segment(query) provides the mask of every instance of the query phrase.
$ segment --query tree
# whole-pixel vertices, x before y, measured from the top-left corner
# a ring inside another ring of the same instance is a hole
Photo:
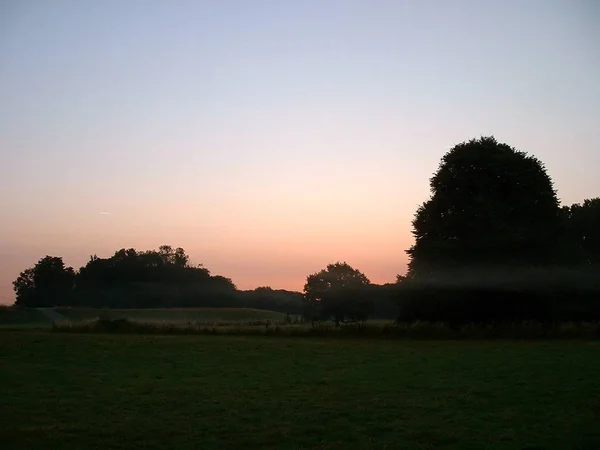
[[[337,262],[329,265],[324,269],[307,277],[307,281],[304,287],[305,309],[305,317],[312,321],[327,320],[332,318],[338,326],[340,322],[365,320],[372,309],[372,303],[365,294],[365,288],[370,285],[370,281],[363,273],[353,268],[345,262]]]
[[[239,291],[238,295],[241,307],[267,310],[278,311],[296,315],[301,314],[303,309],[303,296],[301,292],[288,291],[280,289],[275,290],[268,286],[262,286],[251,290]]]
[[[235,292],[237,288],[231,279],[223,276],[217,275],[212,275],[210,282],[211,287],[214,291],[227,292]]]
[[[61,257],[45,256],[34,267],[25,269],[13,283],[14,288],[16,295],[15,305],[29,307],[44,307],[70,304],[71,298],[71,292],[75,275],[73,268],[66,267]]]
[[[431,198],[418,208],[412,224],[415,243],[407,252],[410,257],[408,276],[401,283],[399,292],[401,313],[400,320],[426,320],[455,322],[475,322],[533,320],[544,320],[550,316],[550,287],[539,280],[547,280],[548,267],[559,261],[558,242],[561,236],[561,215],[555,190],[542,162],[530,155],[497,141],[494,137],[483,137],[456,145],[444,155],[437,171],[430,180]],[[539,276],[545,270],[546,277]]]
[[[443,158],[438,169],[430,181],[431,198],[419,207],[413,221],[413,234],[416,242],[407,252],[410,257],[408,277],[442,280],[462,276],[473,277],[473,267],[480,271],[494,270],[498,267],[545,264],[554,257],[554,248],[559,230],[559,205],[552,181],[546,172],[544,165],[536,158],[497,141],[494,137],[483,137],[455,145]]]
[[[165,265],[171,265],[179,268],[186,267],[189,261],[189,257],[185,253],[184,249],[179,247],[175,249],[168,245],[163,245],[159,247],[159,254],[162,260]]]
[[[139,251],[133,248],[117,250],[110,258],[99,258],[93,255],[87,264],[79,270],[76,278],[75,299],[79,305],[102,307],[137,308],[150,307],[199,306],[236,306],[236,287],[230,279],[220,276],[212,276],[209,270],[199,265],[191,265],[184,249],[163,245],[157,250]]]
[[[586,266],[600,264],[600,198],[585,199],[583,204],[576,203],[569,207],[566,206],[561,209],[565,234],[563,256],[566,261],[573,265]]]
[[[20,306],[29,306],[35,303],[36,289],[34,268],[33,267],[24,270],[13,283],[14,290],[16,295],[15,305]]]
[[[563,235],[559,242],[561,253],[561,271],[556,270],[549,277],[557,287],[554,297],[556,315],[560,315],[563,320],[586,320],[591,321],[600,319],[600,198],[585,199],[582,204],[578,203],[561,208]]]

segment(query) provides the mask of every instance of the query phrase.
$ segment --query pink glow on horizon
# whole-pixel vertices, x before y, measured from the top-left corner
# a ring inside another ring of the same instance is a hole
[[[287,2],[267,0],[261,7],[232,2],[156,2],[80,2],[67,8],[63,1],[47,0],[40,2],[12,2],[2,20],[0,96],[0,303],[13,303],[12,280],[45,255],[62,256],[67,264],[79,269],[93,253],[106,258],[120,248],[155,249],[164,244],[183,247],[195,263],[202,263],[213,273],[229,277],[243,290],[267,284],[274,288],[301,289],[307,276],[336,261],[346,261],[377,283],[391,282],[406,269],[406,250],[412,244],[411,221],[418,206],[429,198],[429,180],[444,153],[456,144],[486,134],[543,160],[564,205],[600,195],[598,128],[600,121],[600,87],[598,7],[594,2],[471,2],[462,9],[442,2],[373,2],[368,0]]]

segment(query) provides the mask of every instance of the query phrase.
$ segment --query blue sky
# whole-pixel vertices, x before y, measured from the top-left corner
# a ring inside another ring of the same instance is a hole
[[[564,204],[600,195],[598,127],[600,115],[600,5],[594,1],[276,1],[112,1],[6,0],[0,4],[0,224],[0,300],[11,296],[9,279],[47,253],[60,255],[78,268],[92,252],[105,256],[122,247],[152,248],[164,243],[183,246],[197,260],[246,288],[264,284],[300,289],[306,275],[337,259],[346,259],[376,281],[389,281],[405,268],[412,213],[428,194],[428,180],[445,151],[458,142],[488,134],[544,160]]]

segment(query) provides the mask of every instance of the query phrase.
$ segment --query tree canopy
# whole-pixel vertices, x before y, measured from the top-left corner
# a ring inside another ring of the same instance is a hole
[[[230,278],[212,274],[206,267],[192,264],[184,249],[164,245],[155,250],[120,249],[107,259],[93,256],[78,271],[66,266],[61,257],[47,256],[22,272],[14,283],[16,305],[37,307],[62,305],[131,308],[158,307],[239,307],[258,308],[303,315],[310,321],[360,322],[371,316],[388,317],[400,310],[399,320],[425,320],[455,322],[600,319],[600,198],[587,199],[569,206],[560,206],[553,183],[543,163],[535,157],[498,141],[492,135],[457,144],[444,155],[430,181],[431,196],[417,209],[412,223],[415,242],[406,252],[409,256],[408,272],[387,285],[373,285],[365,274],[344,262],[333,263],[307,277],[303,294],[264,286],[240,292]]]
[[[407,278],[398,277],[401,295],[401,319],[462,322],[574,319],[582,317],[596,317],[600,312],[600,306],[597,300],[600,276],[598,261],[600,218],[600,202],[596,199],[561,208],[551,179],[540,160],[490,137],[483,137],[456,145],[444,155],[437,171],[430,180],[431,197],[417,209],[413,223],[414,245],[407,250],[410,260]]]
[[[444,155],[437,171],[430,180],[431,198],[419,207],[413,221],[413,233],[416,243],[406,252],[410,255],[409,276],[444,276],[450,269],[510,265],[538,264],[550,258],[559,227],[559,204],[553,184],[542,163],[536,158],[497,141],[494,137],[484,137],[459,144]]]
[[[46,256],[33,267],[24,270],[14,283],[16,306],[34,307],[51,306],[73,306],[131,308],[169,307],[240,307],[268,309],[298,315],[302,309],[302,295],[298,292],[260,288],[254,291],[239,291],[231,279],[218,275],[212,275],[209,270],[201,265],[192,265],[184,249],[163,245],[157,250],[139,251],[133,248],[117,250],[110,258],[91,256],[88,262],[76,272],[70,267],[66,267],[60,257]]]
[[[568,264],[581,266],[600,265],[600,198],[585,199],[583,204],[577,203],[570,206],[564,206],[561,210],[564,230],[562,258]]]
[[[311,320],[328,320],[332,318],[337,323],[349,321],[364,321],[373,309],[373,302],[368,297],[366,288],[370,285],[370,281],[363,273],[344,262],[337,262],[332,264],[328,264],[326,268],[318,272],[308,276],[304,289],[304,295],[306,303],[305,316]]]
[[[61,257],[46,256],[37,262],[34,266],[23,271],[13,283],[16,296],[16,306],[45,307],[54,306],[67,301],[72,295],[73,282],[75,275],[73,268],[65,266]]]

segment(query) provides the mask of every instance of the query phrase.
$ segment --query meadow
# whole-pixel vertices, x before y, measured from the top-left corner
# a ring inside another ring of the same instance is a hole
[[[0,398],[0,441],[6,449],[58,448],[65,449],[198,449],[272,448],[277,449],[385,449],[595,449],[600,448],[600,344],[596,341],[448,341],[325,339],[275,339],[267,337],[86,334],[4,330],[0,334],[0,382],[4,390]]]
[[[533,321],[518,323],[500,323],[484,325],[469,324],[454,326],[444,323],[421,322],[397,323],[391,320],[370,320],[365,323],[347,324],[337,327],[331,322],[318,323],[315,327],[309,322],[302,322],[300,317],[272,311],[246,308],[181,308],[145,309],[71,308],[62,307],[37,309],[33,308],[0,308],[0,331],[35,329],[66,333],[124,333],[128,334],[177,335],[197,334],[202,335],[291,337],[369,339],[415,339],[436,340],[543,339],[563,340],[568,339],[600,340],[600,322],[576,322],[542,323]]]
[[[33,308],[15,308],[3,306],[0,306],[0,329],[10,329],[33,328],[49,328],[52,324],[50,319],[37,309]]]
[[[54,308],[57,312],[71,321],[79,321],[97,318],[116,319],[127,319],[140,322],[151,323],[163,322],[182,323],[213,323],[247,321],[284,321],[285,314],[273,311],[261,310],[246,308],[184,308],[130,309],[105,309],[83,308]]]
[[[0,307],[0,328],[51,328],[53,320],[52,316],[60,317],[59,323],[63,321],[76,323],[94,320],[100,318],[112,320],[125,319],[142,323],[168,323],[176,325],[181,325],[191,323],[208,325],[234,323],[260,323],[268,321],[281,322],[285,321],[285,314],[272,311],[247,308],[190,308],[128,309],[90,308],[70,308],[62,307],[48,308],[52,314],[46,315],[36,308],[18,308]]]

